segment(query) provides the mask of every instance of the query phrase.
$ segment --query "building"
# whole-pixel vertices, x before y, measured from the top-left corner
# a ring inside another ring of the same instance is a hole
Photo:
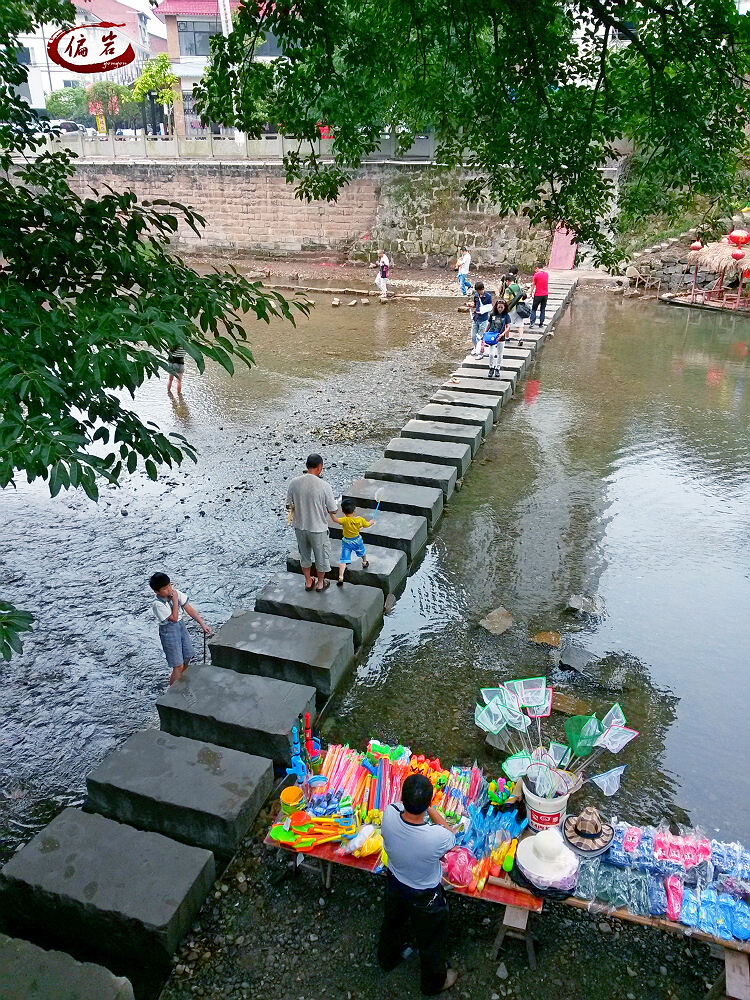
[[[154,25],[148,14],[117,0],[76,0],[76,24],[106,21],[124,26],[118,30],[129,38],[135,52],[135,60],[129,65],[105,74],[80,74],[59,66],[50,59],[47,53],[47,43],[59,29],[59,25],[47,24],[39,27],[34,34],[22,35],[19,40],[21,48],[18,59],[27,67],[27,83],[19,88],[21,96],[36,110],[45,110],[46,96],[53,91],[64,87],[85,86],[104,78],[128,86],[139,76],[146,60],[166,49],[166,40],[155,35],[151,30]]]
[[[153,13],[164,22],[167,32],[167,49],[174,73],[179,79],[178,88],[182,95],[182,101],[175,101],[175,123],[178,134],[197,134],[200,130],[200,123],[193,111],[193,86],[200,81],[208,62],[210,37],[222,32],[218,0],[163,0]],[[274,58],[280,54],[280,48],[270,32],[262,46],[256,47],[255,58],[264,59]],[[229,0],[232,13],[240,6],[241,0]]]

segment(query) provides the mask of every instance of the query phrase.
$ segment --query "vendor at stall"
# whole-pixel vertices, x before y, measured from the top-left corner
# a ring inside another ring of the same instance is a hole
[[[411,774],[402,785],[402,802],[388,806],[383,813],[381,831],[388,860],[387,883],[378,949],[378,963],[385,972],[391,971],[401,961],[408,946],[407,925],[411,920],[411,932],[419,952],[421,967],[421,991],[427,995],[435,995],[454,986],[457,978],[456,970],[447,967],[445,952],[449,929],[449,912],[447,899],[442,884],[441,858],[455,846],[455,833],[445,819],[430,805],[434,791],[432,784],[423,774]],[[425,822],[426,815],[431,821],[430,825]]]

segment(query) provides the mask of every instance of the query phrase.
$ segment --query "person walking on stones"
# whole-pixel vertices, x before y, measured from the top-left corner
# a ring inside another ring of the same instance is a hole
[[[539,320],[539,327],[544,328],[545,313],[548,296],[548,285],[549,275],[542,264],[537,264],[532,279],[532,307],[530,317],[530,329],[534,327],[536,323],[537,308],[540,313]]]
[[[322,479],[323,459],[318,453],[308,455],[306,462],[307,473],[290,480],[285,507],[292,512],[291,521],[294,527],[300,555],[300,562],[305,581],[305,590],[310,591],[315,590],[319,592],[329,588],[330,582],[325,578],[331,567],[331,551],[328,527],[328,515],[337,512],[337,505],[330,485]],[[314,563],[317,576],[317,584],[310,570]]]
[[[388,860],[384,909],[377,954],[379,965],[384,972],[389,972],[399,964],[408,948],[407,925],[411,923],[411,932],[419,952],[421,971],[421,992],[427,995],[436,995],[451,988],[457,980],[456,970],[447,967],[445,952],[449,931],[449,907],[442,881],[441,858],[455,846],[455,833],[448,823],[431,805],[434,790],[428,777],[413,773],[404,780],[401,803],[389,806],[383,813],[381,831]],[[425,816],[429,817],[431,824],[425,824]]]
[[[488,349],[489,355],[489,367],[487,377],[499,379],[504,345],[508,338],[511,321],[508,302],[499,297],[495,303],[490,314],[489,324],[483,336],[483,340]]]
[[[363,570],[369,566],[364,543],[360,532],[361,528],[372,526],[376,522],[360,516],[355,516],[356,505],[354,499],[348,498],[342,501],[342,515],[331,514],[331,519],[342,526],[342,538],[339,571],[338,586],[343,586],[346,567],[351,564],[353,554],[361,558]]]
[[[473,298],[474,302],[472,316],[471,338],[473,346],[472,357],[479,357],[483,355],[484,349],[483,335],[486,331],[492,306],[492,296],[490,292],[485,290],[484,283],[479,279],[475,285],[475,289]]]
[[[151,608],[159,624],[160,639],[171,673],[169,681],[170,686],[181,676],[195,652],[182,617],[183,611],[196,621],[201,627],[205,635],[210,634],[210,627],[206,625],[198,612],[189,604],[187,595],[176,588],[166,573],[156,572],[151,577],[149,583],[156,596]]]
[[[508,270],[507,279],[504,290],[504,298],[508,302],[511,326],[516,327],[523,328],[524,320],[529,314],[528,306],[525,305],[526,294],[518,281],[518,269],[516,265],[511,265]],[[521,315],[518,306],[524,303],[522,309],[525,315]]]
[[[466,246],[461,246],[454,269],[458,271],[457,278],[461,291],[461,295],[467,295],[469,290],[473,287],[468,278],[471,261],[471,256]]]
[[[375,281],[376,286],[380,289],[382,298],[387,298],[387,280],[389,276],[390,260],[385,252],[381,252],[378,256],[377,264],[378,272]]]

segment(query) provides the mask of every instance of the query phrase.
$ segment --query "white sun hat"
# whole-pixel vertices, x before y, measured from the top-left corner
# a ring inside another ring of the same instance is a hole
[[[539,888],[553,888],[571,891],[576,887],[579,859],[566,845],[558,828],[553,826],[521,841],[517,847],[516,862],[522,874],[533,884]]]

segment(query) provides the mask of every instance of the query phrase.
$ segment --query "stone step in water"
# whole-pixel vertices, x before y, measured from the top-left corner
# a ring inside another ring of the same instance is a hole
[[[442,465],[451,465],[456,468],[459,477],[463,477],[471,462],[471,448],[467,445],[413,438],[393,438],[385,448],[385,458],[405,461],[422,462],[432,462]]]
[[[522,342],[523,346],[533,350],[537,355],[543,345],[545,340],[545,335],[541,332],[536,332],[525,327],[523,332],[519,334],[519,340]]]
[[[485,377],[476,377],[477,373],[467,369],[467,375],[459,377],[453,376],[441,385],[441,389],[449,391],[465,392],[490,396],[500,396],[504,406],[511,398],[514,391],[516,380],[515,372],[501,372],[503,378],[490,380]]]
[[[319,694],[327,698],[334,692],[340,681],[354,661],[354,641],[351,629],[310,621],[295,620],[272,614],[262,614],[255,611],[240,609],[235,611],[209,643],[213,665],[230,669],[242,673],[270,677],[278,680],[315,687]]]
[[[443,388],[435,391],[431,398],[431,404],[458,408],[487,409],[491,411],[493,422],[497,420],[503,403],[503,396],[488,394],[482,395],[461,391],[454,391]]]
[[[127,978],[115,976],[106,968],[92,963],[80,963],[64,952],[45,950],[27,941],[0,934],[0,999],[5,1000],[134,1000],[133,987]]]
[[[384,601],[384,594],[379,588],[361,586],[342,588],[332,585],[323,592],[305,591],[304,579],[295,574],[282,572],[273,576],[257,594],[255,605],[256,611],[288,618],[312,621],[352,629],[355,647],[359,647],[375,633],[382,622]]]
[[[522,362],[512,359],[507,359],[503,357],[500,366],[502,377],[512,383],[515,390],[515,385],[522,375],[524,366]],[[467,377],[471,378],[476,376],[478,370],[462,366],[452,373],[452,377],[461,378]]]
[[[235,853],[273,787],[273,764],[271,760],[213,744],[173,735],[157,730],[146,730],[134,734],[87,776],[86,809],[140,829],[153,831],[226,857]]]
[[[405,552],[400,549],[366,544],[368,568],[362,568],[362,560],[356,556],[346,567],[345,581],[354,585],[378,587],[385,595],[399,593],[407,576],[409,563]],[[287,552],[286,567],[288,572],[302,573],[299,551],[295,548]],[[330,580],[338,580],[340,547],[336,544],[332,545],[331,569],[327,575]],[[349,630],[345,630],[351,638],[352,634]]]
[[[212,887],[216,865],[211,851],[186,845],[156,833],[141,831],[99,815],[67,807],[0,870],[0,906],[6,931],[47,947],[62,948],[80,961],[106,961],[107,967],[119,975],[132,968],[165,968]]]
[[[441,489],[445,500],[449,499],[454,490],[457,477],[457,471],[455,467],[433,463],[421,463],[383,458],[373,462],[370,467],[365,473],[365,478],[377,480],[384,480],[421,486],[437,487]]]
[[[494,422],[494,415],[492,409],[486,407],[466,406],[446,404],[438,404],[430,403],[425,406],[414,416],[417,421],[435,421],[454,424],[480,427],[484,437],[490,431]]]
[[[312,686],[295,684],[273,678],[244,674],[220,667],[197,664],[189,667],[156,703],[162,730],[176,736],[183,736],[271,759],[278,768],[290,763],[291,731],[301,713],[315,713],[316,689]]]
[[[432,421],[424,419],[411,419],[402,429],[400,433],[402,437],[415,438],[464,444],[468,445],[471,451],[471,458],[475,455],[483,439],[483,427],[439,421]]]
[[[528,339],[522,334],[520,330],[514,330],[509,343],[514,350],[521,350],[528,351],[532,359],[538,355],[539,343],[536,338],[532,339]]]
[[[366,546],[370,544],[400,549],[405,552],[410,563],[419,556],[427,541],[428,527],[426,518],[419,515],[405,514],[385,511],[382,507],[375,518],[372,510],[357,510],[356,515],[375,519],[375,525],[360,530]],[[329,530],[333,539],[341,539],[343,531],[340,525],[332,524]]]
[[[360,508],[374,509],[378,501],[376,494],[382,493],[380,510],[426,517],[429,529],[434,527],[442,514],[444,499],[442,489],[435,487],[420,486],[367,478],[355,479],[351,486],[342,494],[342,499],[353,499]]]
[[[503,352],[503,362],[507,361],[521,362],[523,367],[519,374],[524,374],[531,364],[532,360],[530,351],[516,348],[516,349],[505,348]],[[489,366],[489,356],[486,351],[483,356],[476,358],[469,354],[461,363],[461,369],[471,369],[486,372]]]

